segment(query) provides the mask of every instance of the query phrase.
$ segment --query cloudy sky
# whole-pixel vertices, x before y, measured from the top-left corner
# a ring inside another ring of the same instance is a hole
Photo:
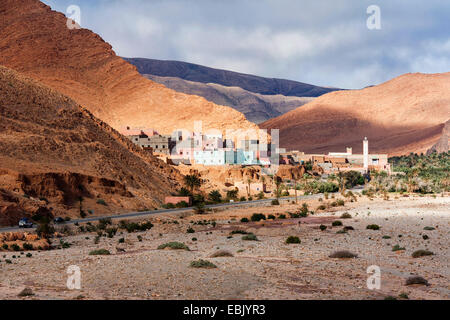
[[[358,88],[380,83],[407,72],[437,73],[450,71],[450,1],[446,0],[219,0],[44,0],[51,8],[66,13],[69,5],[78,5],[81,10],[81,26],[90,29],[99,34],[112,45],[117,54],[123,56],[185,61],[213,67],[264,76],[290,79],[319,85],[346,88]],[[369,5],[378,5],[381,12],[381,30],[369,30],[367,26]]]

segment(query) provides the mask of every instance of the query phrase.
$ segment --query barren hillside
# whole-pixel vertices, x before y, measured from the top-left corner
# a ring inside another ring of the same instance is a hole
[[[13,215],[7,222],[17,222],[15,213],[31,214],[41,207],[46,207],[49,201],[54,208],[75,208],[80,195],[95,206],[97,199],[107,200],[109,209],[99,206],[99,210],[129,209],[133,210],[158,206],[165,196],[177,188],[180,175],[176,170],[138,149],[130,142],[106,124],[70,99],[53,90],[4,67],[0,68],[0,225],[6,216]],[[37,199],[46,200],[40,203]],[[33,199],[37,201],[29,203]]]
[[[256,127],[246,120],[242,114],[230,108],[211,103],[200,97],[179,93],[142,77],[134,67],[116,55],[109,44],[104,41],[96,34],[86,29],[67,29],[67,18],[61,13],[52,11],[50,7],[37,0],[0,0],[0,64],[30,76],[73,99],[85,107],[95,115],[115,128],[126,126],[139,126],[152,127],[163,133],[170,133],[177,128],[192,129],[194,120],[203,120],[204,127],[221,129],[247,128]]]
[[[362,151],[362,140],[366,135],[369,139],[371,152],[386,152],[390,154],[403,154],[411,152],[425,152],[441,138],[445,122],[450,119],[450,72],[441,74],[406,74],[377,86],[361,90],[333,92],[322,96],[312,102],[286,114],[261,124],[263,128],[280,129],[280,137],[281,145],[287,148],[297,149],[308,152],[318,152],[341,151],[347,146],[353,147],[356,152]]]

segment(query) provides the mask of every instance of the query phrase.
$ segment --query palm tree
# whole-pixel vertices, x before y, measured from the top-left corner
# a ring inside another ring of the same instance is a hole
[[[193,174],[191,175],[186,175],[184,178],[184,184],[185,184],[187,188],[189,188],[192,194],[194,194],[193,193],[195,189],[200,187],[202,183],[202,181],[197,175]]]
[[[279,177],[275,175],[274,177],[273,175],[274,182],[276,186],[276,191],[275,189],[276,197],[278,200],[280,196],[280,186],[282,182],[282,179]]]
[[[251,194],[251,186],[252,180],[253,179],[249,178],[247,180],[248,188],[247,186],[248,190],[248,198],[250,198]]]

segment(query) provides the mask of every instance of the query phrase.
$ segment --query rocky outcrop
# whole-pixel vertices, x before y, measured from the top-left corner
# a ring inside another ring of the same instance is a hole
[[[442,153],[449,152],[450,138],[450,120],[443,125],[442,134],[442,135],[436,144],[431,147],[427,152],[427,154],[430,154],[434,152],[438,153]]]

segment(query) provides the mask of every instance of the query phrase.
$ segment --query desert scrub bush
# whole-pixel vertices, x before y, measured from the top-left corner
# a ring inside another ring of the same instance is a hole
[[[267,219],[271,220],[275,220],[276,218],[273,214],[269,214],[271,215],[268,215]]]
[[[18,297],[24,297],[33,296],[34,294],[32,290],[33,289],[28,288],[26,288],[22,290],[18,295]]]
[[[105,206],[107,206],[107,204],[105,200],[103,199],[99,199],[95,202],[98,204]]]
[[[143,239],[141,235],[138,235],[137,238],[138,241],[141,242],[143,241]]]
[[[249,221],[249,219],[244,217],[245,218],[243,218],[239,221],[242,223],[248,223]]]
[[[408,287],[408,285],[413,285],[417,284],[420,285],[424,285],[429,286],[429,282],[427,280],[420,276],[412,276],[408,278],[405,283]]]
[[[409,297],[407,293],[401,292],[403,293],[400,293],[398,297],[402,299],[409,300]]]
[[[322,231],[325,231],[327,228],[328,227],[324,225],[320,225],[319,229]]]
[[[94,250],[89,253],[89,255],[110,255],[110,251],[106,249],[96,249],[98,250]]]
[[[202,202],[198,203],[194,208],[194,213],[198,215],[201,215],[206,213],[206,208],[204,203]]]
[[[111,228],[107,228],[106,231],[106,232],[108,236],[108,238],[113,238],[116,234],[118,230],[118,228],[116,227],[109,227]]]
[[[428,240],[429,238],[429,236],[427,235],[422,235],[423,240]]]
[[[251,221],[257,222],[262,220],[266,220],[266,216],[263,214],[256,214],[256,213],[251,216]]]
[[[412,253],[412,257],[415,258],[417,258],[425,256],[429,256],[434,255],[434,253],[428,250],[424,250],[420,249],[422,250],[417,250]]]
[[[333,227],[341,226],[344,224],[339,220],[335,220],[337,221],[333,221],[332,224]]]
[[[327,208],[326,205],[322,205],[324,204],[320,205],[319,205],[316,210],[319,211],[327,210],[325,209]]]
[[[340,199],[336,201],[338,207],[339,206],[344,206],[345,205],[345,201],[341,199]]]
[[[391,236],[388,236],[386,235],[381,238],[383,239],[391,239]]]
[[[350,215],[347,211],[346,213],[344,213],[339,217],[342,219],[350,219],[352,218],[351,213]]]
[[[243,230],[234,230],[229,233],[232,235],[236,234],[240,234],[245,235],[249,233]]]
[[[328,257],[333,258],[337,258],[344,259],[357,258],[357,255],[349,251],[345,250],[340,250],[342,251],[337,251],[333,253]]]
[[[271,205],[273,206],[278,205],[280,205],[280,203],[278,199],[275,199],[271,201]]]
[[[183,243],[179,242],[169,242],[158,246],[158,248],[156,249],[161,250],[167,249],[178,250],[185,250],[190,251],[189,247]]]
[[[373,230],[379,230],[380,228],[380,226],[376,224],[370,224],[372,225],[367,225],[366,229]]]
[[[195,233],[195,230],[191,227],[187,229],[187,233],[189,234],[190,233]]]
[[[32,254],[31,253],[27,253],[26,256],[27,258],[31,258],[32,256]]]
[[[220,250],[218,251],[217,251],[210,255],[211,258],[224,257],[233,257],[233,254],[230,252],[226,250]]]
[[[195,268],[202,268],[211,269],[216,268],[218,267],[214,264],[206,260],[200,259],[199,260],[193,261],[190,263],[190,267]]]
[[[294,236],[290,236],[286,239],[285,243],[288,244],[299,244],[301,243],[301,239],[300,241],[299,237]]]
[[[154,225],[150,222],[138,223],[134,222],[130,222],[123,220],[122,219],[119,223],[119,228],[127,230],[128,233],[132,233],[138,231],[146,231],[151,229]]]
[[[346,231],[354,231],[355,230],[354,227],[350,226],[344,226],[343,230]]]
[[[426,228],[425,226],[423,230],[428,231],[432,231],[436,229],[434,227],[426,226]]]
[[[120,238],[118,241],[118,243],[124,243],[125,241],[125,239],[124,238]]]
[[[337,230],[336,234],[347,234],[348,233],[347,230],[343,229],[338,231]]]
[[[286,215],[284,214],[282,214],[278,216],[278,219],[286,219]]]
[[[16,244],[12,244],[11,247],[14,251],[20,251],[20,247]]]
[[[402,247],[398,244],[396,244],[396,245],[392,247],[392,251],[394,252],[398,251],[402,251],[407,250],[403,247]]]
[[[242,237],[242,240],[247,241],[259,241],[256,235],[252,233],[248,234]]]
[[[7,245],[6,243],[2,245],[2,247],[4,250],[8,250],[9,247],[8,244]]]
[[[383,299],[386,300],[397,300],[397,298],[393,296],[387,296]]]

